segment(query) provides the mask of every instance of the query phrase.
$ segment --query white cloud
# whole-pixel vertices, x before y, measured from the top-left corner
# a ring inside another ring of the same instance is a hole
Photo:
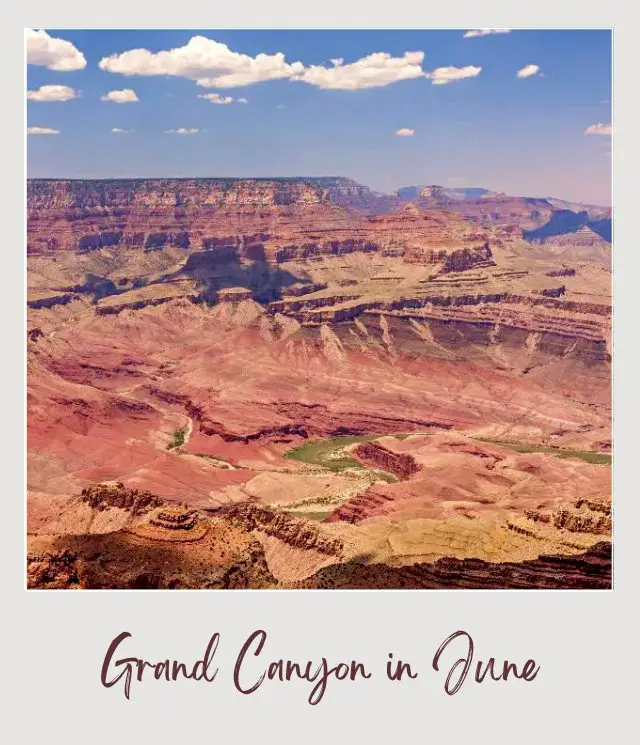
[[[246,98],[239,98],[235,99],[230,96],[223,96],[217,93],[211,93],[207,94],[198,95],[198,98],[210,101],[211,103],[221,105],[225,105],[230,104],[235,101],[236,103],[245,104],[249,103]]]
[[[407,52],[401,57],[393,57],[389,54],[384,52],[373,53],[350,64],[343,64],[343,60],[338,58],[331,60],[333,67],[329,68],[318,65],[313,65],[292,76],[293,80],[302,81],[324,89],[345,90],[349,91],[384,86],[398,81],[423,77],[424,73],[421,66],[425,54],[419,51]]]
[[[140,101],[139,100],[135,92],[131,89],[124,89],[120,90],[114,90],[101,97],[100,100],[104,101],[108,101],[121,104],[136,102]]]
[[[261,81],[288,78],[305,70],[301,62],[287,63],[284,53],[268,54],[258,54],[254,57],[232,51],[226,44],[201,36],[193,36],[185,46],[155,53],[145,49],[135,49],[101,59],[99,66],[102,70],[125,75],[166,76],[184,77],[193,80],[202,87],[232,88],[244,86]]]
[[[77,71],[85,68],[87,63],[84,56],[71,42],[50,36],[45,30],[26,29],[26,35],[27,63],[46,67],[51,70],[62,72]]]
[[[397,136],[404,137],[409,137],[414,135],[415,134],[415,130],[414,129],[406,128],[402,128],[397,130],[395,133]]]
[[[351,91],[385,86],[399,81],[427,77],[437,86],[478,75],[482,68],[474,66],[438,68],[432,72],[422,70],[424,51],[410,51],[397,58],[386,52],[375,52],[346,65],[343,58],[331,58],[331,66],[313,65],[307,67],[300,61],[288,63],[283,53],[248,55],[233,51],[226,44],[201,36],[194,36],[182,47],[155,52],[143,48],[133,49],[101,59],[98,65],[102,70],[127,76],[172,76],[190,79],[201,87],[222,89],[241,87],[268,80],[287,79],[304,83],[325,89]],[[217,104],[227,104],[233,101],[231,97],[212,94],[201,97]],[[506,33],[508,29],[484,29],[469,32],[465,35],[484,35],[488,33]],[[246,99],[238,98],[236,103],[247,103]]]
[[[437,86],[478,75],[482,68],[474,66],[438,68],[432,72],[422,70],[424,51],[410,51],[397,58],[386,52],[375,52],[346,65],[343,58],[331,58],[331,66],[313,65],[307,67],[300,61],[288,63],[283,53],[248,55],[233,51],[226,44],[201,36],[194,36],[183,47],[155,52],[140,48],[111,55],[100,60],[99,66],[102,70],[127,76],[169,76],[182,77],[195,81],[200,87],[225,89],[246,86],[263,81],[285,79],[302,82],[324,89],[351,91],[385,86],[399,81],[427,77]],[[217,104],[227,104],[233,101],[231,97],[212,94],[201,97]],[[508,29],[485,29],[467,32],[468,35],[484,35],[488,33],[506,33]],[[246,99],[235,99],[239,103],[247,103]]]
[[[526,78],[537,75],[539,73],[540,67],[534,64],[529,64],[517,71],[517,78]]]
[[[190,135],[198,133],[200,130],[196,128],[180,128],[174,129],[166,130],[166,133],[170,133],[182,135]]]
[[[479,75],[482,69],[480,66],[468,66],[459,68],[454,66],[436,68],[434,71],[425,73],[425,77],[431,79],[433,85],[443,85],[463,79],[475,77]]]
[[[480,37],[493,34],[503,34],[510,33],[511,30],[502,28],[503,29],[478,29],[468,30],[463,36],[463,38],[471,38]]]
[[[70,100],[79,96],[79,95],[73,88],[62,85],[43,85],[37,90],[31,90],[27,91],[27,99],[31,101],[42,102],[62,102]]]
[[[112,134],[113,133],[128,133],[134,131],[115,127],[110,130]]]
[[[153,53],[145,49],[135,49],[101,59],[99,66],[102,70],[125,75],[163,75],[184,77],[195,81],[201,87],[230,88],[244,86],[267,80],[290,79],[301,81],[323,88],[349,90],[382,86],[399,80],[422,77],[423,73],[421,66],[424,52],[408,52],[398,59],[385,52],[374,53],[345,66],[342,58],[331,59],[332,67],[328,68],[321,65],[306,67],[300,62],[287,62],[284,54],[280,52],[273,54],[258,54],[254,57],[232,51],[226,44],[201,36],[195,36],[183,47]]]
[[[591,135],[612,136],[613,132],[613,128],[611,124],[598,123],[589,126],[585,131],[585,135]]]
[[[54,129],[46,127],[34,126],[27,128],[27,135],[56,135],[60,133],[59,130]]]
[[[198,98],[204,99],[209,101],[214,104],[224,105],[232,103],[234,99],[229,96],[222,96],[217,93],[206,94],[198,95]]]

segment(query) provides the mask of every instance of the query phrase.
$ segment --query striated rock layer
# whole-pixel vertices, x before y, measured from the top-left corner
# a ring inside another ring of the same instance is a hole
[[[321,570],[314,576],[294,586],[307,589],[366,589],[374,587],[381,589],[611,589],[611,543],[601,542],[585,553],[577,556],[541,556],[537,559],[520,563],[489,564],[480,560],[469,559],[461,560],[451,558],[440,559],[433,564],[420,564],[399,568],[382,565],[349,565],[333,566]]]
[[[28,528],[33,545],[30,569],[32,586],[294,586],[322,572],[336,582],[336,567],[370,555],[369,566],[339,580],[397,585],[397,567],[432,564],[443,558],[472,559],[493,564],[534,562],[538,556],[577,556],[611,535],[611,514],[592,505],[610,502],[611,276],[606,214],[555,200],[529,200],[490,194],[449,194],[435,189],[385,198],[348,179],[178,179],[103,181],[31,180],[28,184]],[[491,567],[479,572],[458,567],[423,581],[461,586],[513,580]],[[547,560],[527,573],[527,582],[551,587]],[[557,562],[561,585],[577,586],[569,560]],[[171,573],[162,568],[162,555],[189,568]],[[217,542],[226,540],[238,548],[223,553]],[[108,570],[96,559],[104,553],[112,564]],[[456,584],[455,570],[469,578]]]
[[[35,589],[90,589],[111,588],[132,589],[317,587],[322,588],[434,588],[438,587],[505,588],[605,588],[611,585],[611,545],[604,540],[581,545],[557,544],[561,552],[522,560],[488,561],[467,556],[438,558],[428,563],[398,553],[383,560],[372,543],[368,556],[360,533],[337,530],[338,526],[312,522],[247,502],[203,512],[183,505],[170,505],[151,494],[158,507],[141,512],[134,493],[119,484],[102,484],[95,488],[103,497],[86,501],[87,493],[69,500],[58,516],[58,533],[51,533],[52,522],[45,525],[46,530],[28,536],[27,585]],[[79,506],[89,504],[94,516],[83,526],[77,520]],[[607,506],[600,502],[590,502],[587,508],[605,515]],[[576,534],[591,528],[584,521],[569,528]],[[515,530],[513,541],[527,540],[527,530]],[[389,549],[397,539],[389,534],[383,541]],[[111,513],[110,527],[105,529],[104,512]],[[97,523],[98,514],[104,515],[102,524]],[[541,515],[531,515],[534,523]],[[452,545],[454,556],[460,552]]]

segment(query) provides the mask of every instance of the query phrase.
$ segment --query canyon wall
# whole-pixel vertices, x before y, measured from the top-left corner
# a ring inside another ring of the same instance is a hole
[[[472,191],[462,194],[433,187],[406,198],[377,194],[349,179],[276,179],[30,180],[27,186],[28,232],[27,352],[29,587],[597,587],[610,585],[610,544],[611,521],[607,457],[610,452],[611,279],[606,215],[553,216],[568,204]],[[524,452],[491,444],[495,440],[525,444]]]

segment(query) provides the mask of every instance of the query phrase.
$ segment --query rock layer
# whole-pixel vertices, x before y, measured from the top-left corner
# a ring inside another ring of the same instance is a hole
[[[493,564],[473,559],[459,560],[451,558],[441,559],[432,564],[421,564],[399,568],[382,565],[364,565],[355,563],[350,565],[332,566],[321,570],[314,576],[294,586],[301,588],[332,589],[365,589],[373,587],[387,589],[611,589],[611,543],[601,542],[585,553],[577,556],[541,556],[537,559],[520,563],[507,563]]]
[[[518,565],[544,555],[575,556],[611,534],[611,515],[592,507],[610,494],[610,443],[611,285],[606,213],[550,199],[532,200],[487,193],[452,194],[440,189],[384,197],[346,179],[178,179],[103,181],[31,180],[28,184],[28,373],[30,584],[49,587],[289,586],[315,576],[338,577],[336,566],[351,567],[340,583],[399,582],[398,565],[419,564],[413,581],[490,584],[514,576],[490,566],[451,564],[451,571],[423,569],[444,556]],[[352,438],[350,447],[314,462],[313,449],[344,435]],[[549,560],[524,571],[527,583],[551,586]],[[568,587],[587,575],[568,560],[554,563]],[[505,442],[541,451],[515,452]],[[366,570],[353,559],[371,554]],[[312,454],[307,462],[292,456],[302,451]]]

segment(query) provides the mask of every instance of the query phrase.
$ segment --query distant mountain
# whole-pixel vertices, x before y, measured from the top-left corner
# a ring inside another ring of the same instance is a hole
[[[305,180],[327,190],[331,201],[344,207],[365,213],[378,214],[383,214],[391,211],[402,202],[396,196],[378,192],[351,179],[343,177],[327,177],[325,178],[309,179]]]
[[[474,200],[492,196],[498,196],[498,192],[493,192],[485,188],[474,187],[454,188],[448,188],[436,185],[419,185],[415,186],[403,187],[397,190],[395,194],[400,198],[406,200],[432,199],[444,201],[455,201]]]
[[[523,237],[529,241],[537,241],[543,243],[558,236],[581,233],[580,235],[593,234],[594,240],[597,236],[611,243],[612,235],[612,224],[611,217],[594,220],[590,219],[588,211],[584,210],[577,212],[566,209],[554,211],[547,223],[535,229],[523,232]]]
[[[574,202],[553,197],[547,197],[515,196],[481,187],[468,187],[450,188],[437,185],[418,185],[399,188],[394,195],[403,200],[427,202],[435,206],[445,207],[452,202],[483,202],[487,201],[504,202],[517,202],[535,205],[544,206],[553,210],[569,210],[573,212],[587,212],[591,220],[611,217],[611,208],[602,206]]]
[[[595,220],[601,218],[611,218],[611,208],[602,206],[573,202],[552,197],[543,198],[556,210],[569,210],[573,212],[586,212],[591,220]]]
[[[612,219],[610,214],[608,217],[598,220],[592,220],[589,224],[592,230],[593,230],[600,235],[606,240],[610,242],[612,241]]]

